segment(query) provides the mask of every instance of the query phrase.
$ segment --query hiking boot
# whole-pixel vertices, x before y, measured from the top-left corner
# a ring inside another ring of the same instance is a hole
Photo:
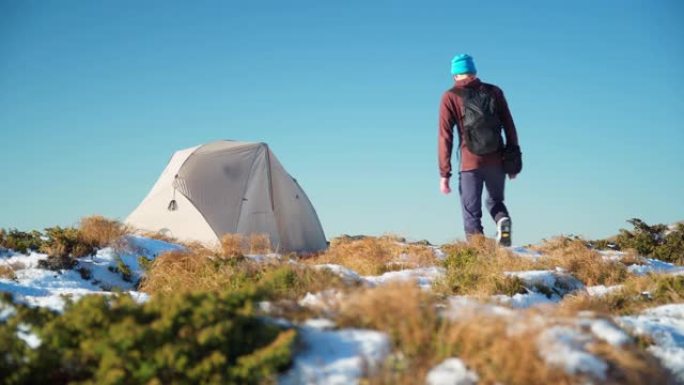
[[[512,242],[511,237],[512,226],[510,217],[501,217],[497,222],[497,236],[496,238],[497,242],[500,246],[507,247],[511,246]]]

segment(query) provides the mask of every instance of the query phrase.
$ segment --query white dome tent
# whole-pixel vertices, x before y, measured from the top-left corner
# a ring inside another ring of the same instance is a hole
[[[224,140],[176,151],[154,186],[137,208],[125,219],[128,225],[141,230],[165,233],[181,240],[198,241],[207,244],[216,244],[223,235],[229,233],[248,234],[267,234],[274,249],[279,252],[313,252],[323,250],[327,247],[325,236],[316,212],[310,201],[295,179],[289,175],[265,143],[240,142]]]

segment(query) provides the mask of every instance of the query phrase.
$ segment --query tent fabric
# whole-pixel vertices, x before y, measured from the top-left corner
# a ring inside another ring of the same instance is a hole
[[[325,249],[327,245],[324,233],[314,207],[295,179],[290,176],[267,145],[263,143],[228,141],[218,141],[176,152],[147,196],[126,220],[127,224],[145,231],[161,232],[183,240],[195,240],[207,244],[217,243],[224,234],[231,233],[244,234],[267,234],[274,249],[280,252],[313,252]],[[174,199],[176,210],[169,210],[169,204]]]

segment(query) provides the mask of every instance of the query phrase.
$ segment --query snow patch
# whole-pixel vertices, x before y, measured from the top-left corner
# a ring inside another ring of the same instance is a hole
[[[623,346],[633,342],[633,339],[619,327],[605,319],[581,319],[577,322],[582,326],[588,327],[595,336],[605,341],[614,346]]]
[[[364,276],[363,279],[372,286],[384,285],[390,282],[398,282],[415,281],[421,288],[426,290],[431,288],[434,281],[445,273],[444,268],[434,266],[430,267],[407,269],[387,272],[378,276]]]
[[[510,316],[515,315],[515,311],[509,308],[489,303],[484,303],[468,296],[450,296],[447,300],[447,305],[442,314],[446,317],[452,320],[459,320],[473,315],[474,314],[492,316]]]
[[[525,271],[505,272],[506,275],[520,278],[528,289],[533,292],[541,292],[557,302],[568,293],[584,288],[583,283],[573,276],[564,272],[561,268],[556,270],[537,270]]]
[[[30,326],[22,323],[18,325],[17,332],[17,337],[24,341],[31,349],[35,349],[41,345],[42,341],[36,334],[32,332]]]
[[[334,289],[329,289],[316,293],[307,292],[298,302],[300,306],[329,313],[336,309],[339,304],[342,300],[344,296],[342,292]]]
[[[12,253],[8,258],[3,258],[3,262],[16,266],[14,280],[0,279],[0,291],[11,293],[16,301],[35,306],[43,307],[62,312],[67,299],[77,300],[86,295],[92,294],[109,295],[113,289],[117,288],[127,292],[138,302],[144,302],[148,298],[146,294],[135,291],[135,283],[143,276],[143,270],[138,261],[139,255],[151,260],[161,253],[172,250],[183,250],[182,246],[138,236],[126,236],[124,245],[117,249],[109,247],[98,250],[94,255],[78,259],[78,264],[74,270],[66,270],[54,271],[40,268],[37,263],[48,258],[46,254],[32,252],[27,255]],[[131,275],[128,281],[116,269],[119,263],[125,264]],[[82,276],[77,269],[82,269],[87,274]]]
[[[371,330],[347,329],[332,331],[306,325],[299,327],[299,338],[304,347],[301,351],[295,354],[292,368],[280,377],[279,385],[316,385],[320,384],[333,385],[342,385],[357,384],[360,377],[366,374],[366,370],[372,370],[380,364],[390,351],[390,341],[386,334]]]
[[[536,260],[542,257],[542,254],[539,252],[528,248],[522,247],[513,247],[508,249],[513,252],[515,255],[526,258],[534,260]]]
[[[647,349],[654,355],[660,359],[664,366],[671,370],[675,376],[680,382],[684,383],[684,304],[668,304],[647,310],[637,315],[619,317],[618,321],[620,325],[640,335],[647,335],[652,338],[655,344]]]
[[[550,298],[543,294],[536,292],[530,292],[525,294],[516,294],[512,296],[502,295],[496,295],[492,297],[495,300],[504,305],[519,309],[548,304],[554,304],[561,300],[560,296],[555,295]]]
[[[457,358],[448,358],[437,366],[430,370],[427,376],[427,385],[476,385],[479,380],[479,378],[475,372],[469,370],[463,362]]]
[[[639,264],[631,265],[627,267],[628,271],[634,274],[639,275],[644,275],[650,273],[684,274],[684,266],[678,266],[671,263],[655,259],[649,258],[643,258],[645,264]]]
[[[605,295],[620,289],[622,288],[622,285],[605,286],[603,285],[598,285],[594,286],[590,286],[586,287],[586,289],[587,293],[591,296],[600,297],[605,296]]]
[[[346,283],[351,284],[363,282],[363,278],[359,274],[353,270],[338,264],[319,264],[317,265],[313,265],[314,268],[319,269],[323,269],[328,270],[334,274],[338,275],[339,277],[343,279]]]
[[[590,336],[579,332],[568,326],[554,326],[542,331],[537,340],[537,345],[540,355],[548,365],[559,367],[565,370],[569,375],[586,374],[590,375],[600,380],[605,380],[608,367],[607,363],[598,357],[590,353],[587,349],[594,339]]]

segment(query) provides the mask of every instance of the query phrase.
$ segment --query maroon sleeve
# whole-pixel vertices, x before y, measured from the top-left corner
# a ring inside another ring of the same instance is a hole
[[[441,101],[439,113],[438,149],[439,170],[441,177],[451,177],[451,159],[453,144],[453,128],[456,121],[456,113],[455,113],[453,100],[449,92],[446,92],[443,96]]]
[[[511,114],[506,100],[502,91],[498,88],[497,97],[497,110],[504,129],[506,140],[506,145],[519,145],[518,140],[516,128]]]

